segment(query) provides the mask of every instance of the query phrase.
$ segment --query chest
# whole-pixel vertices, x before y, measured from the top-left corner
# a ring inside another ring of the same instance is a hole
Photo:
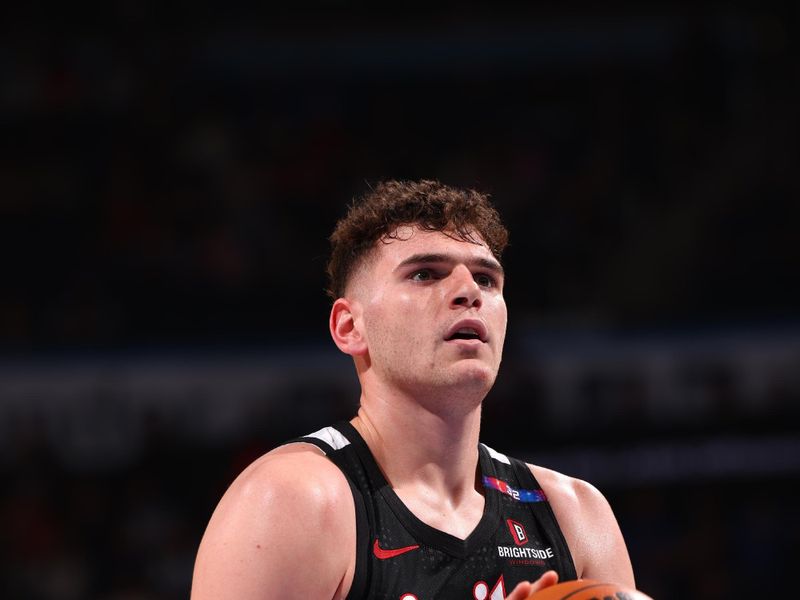
[[[436,495],[412,490],[407,491],[402,490],[394,490],[400,501],[415,518],[432,529],[440,531],[453,537],[464,540],[475,530],[483,517],[485,505],[484,496],[476,491],[457,505],[439,500]]]
[[[373,526],[370,533],[371,548],[366,558],[369,576],[368,589],[365,598],[392,600],[503,600],[519,581],[536,579],[546,570],[555,569],[563,576],[569,575],[569,557],[564,555],[564,549],[551,538],[551,533],[542,518],[547,516],[543,506],[533,510],[531,506],[500,498],[489,501],[474,529],[463,540],[423,522],[383,497],[373,501]]]

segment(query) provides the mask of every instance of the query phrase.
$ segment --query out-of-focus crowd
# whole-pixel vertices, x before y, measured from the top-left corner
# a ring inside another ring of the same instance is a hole
[[[350,199],[381,178],[433,178],[490,192],[511,227],[509,298],[518,318],[637,325],[670,321],[794,317],[800,294],[791,264],[796,264],[798,90],[792,41],[795,23],[776,10],[712,9],[647,15],[623,10],[613,17],[569,19],[560,13],[486,15],[445,11],[434,26],[394,15],[355,19],[356,9],[310,18],[292,13],[248,19],[240,14],[212,22],[201,11],[167,23],[119,7],[84,23],[79,12],[63,23],[35,26],[35,15],[8,20],[0,47],[5,58],[0,73],[0,249],[6,259],[0,308],[0,344],[11,352],[45,347],[205,341],[269,342],[277,330],[316,335],[324,321],[323,275],[328,233]]]
[[[382,178],[433,178],[490,192],[512,232],[506,261],[511,322],[503,373],[487,404],[484,433],[492,445],[533,460],[539,455],[605,487],[625,531],[642,588],[657,598],[726,598],[779,590],[796,557],[797,447],[798,354],[786,349],[798,340],[798,98],[796,10],[775,6],[619,7],[605,17],[592,10],[578,17],[556,9],[491,11],[465,4],[368,15],[356,5],[325,1],[308,14],[288,7],[246,15],[229,6],[223,17],[200,5],[183,11],[128,2],[95,9],[57,8],[45,18],[34,6],[9,8],[0,25],[0,353],[0,579],[4,597],[48,600],[185,598],[201,531],[226,485],[248,461],[275,444],[351,413],[356,399],[317,362],[294,380],[274,376],[246,391],[227,392],[254,374],[197,381],[197,353],[229,358],[256,350],[278,372],[286,346],[298,356],[325,336],[327,316],[324,273],[328,233],[350,199]],[[644,346],[614,343],[617,331],[647,331]],[[675,344],[675,327],[700,345]],[[760,338],[736,333],[752,326],[767,333]],[[218,422],[191,429],[201,413]]]

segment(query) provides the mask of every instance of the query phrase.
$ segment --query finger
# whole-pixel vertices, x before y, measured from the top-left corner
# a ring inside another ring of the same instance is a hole
[[[527,581],[520,582],[506,598],[506,600],[527,600],[531,594],[551,586],[558,582],[558,574],[553,570],[545,572],[539,579],[532,583]]]
[[[525,600],[531,593],[532,588],[532,584],[527,581],[523,581],[518,584],[506,598],[506,600]]]
[[[541,577],[531,584],[531,588],[529,592],[529,595],[558,583],[558,573],[553,570],[545,572]]]

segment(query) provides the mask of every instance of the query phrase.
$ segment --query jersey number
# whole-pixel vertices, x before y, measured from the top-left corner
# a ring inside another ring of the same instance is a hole
[[[480,581],[475,584],[473,588],[473,596],[474,600],[504,600],[506,596],[504,581],[502,574],[490,592],[487,582]]]

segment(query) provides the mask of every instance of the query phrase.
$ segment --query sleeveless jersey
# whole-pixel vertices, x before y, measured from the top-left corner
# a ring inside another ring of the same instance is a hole
[[[479,476],[485,488],[485,504],[483,516],[474,531],[463,540],[429,526],[417,518],[396,495],[381,472],[365,441],[349,422],[342,422],[293,441],[313,444],[322,450],[344,473],[352,491],[356,509],[357,553],[354,578],[347,600],[503,600],[521,580],[534,581],[548,569],[558,571],[560,582],[577,578],[571,555],[549,503],[529,469],[523,462],[496,452],[484,445],[479,445]]]

